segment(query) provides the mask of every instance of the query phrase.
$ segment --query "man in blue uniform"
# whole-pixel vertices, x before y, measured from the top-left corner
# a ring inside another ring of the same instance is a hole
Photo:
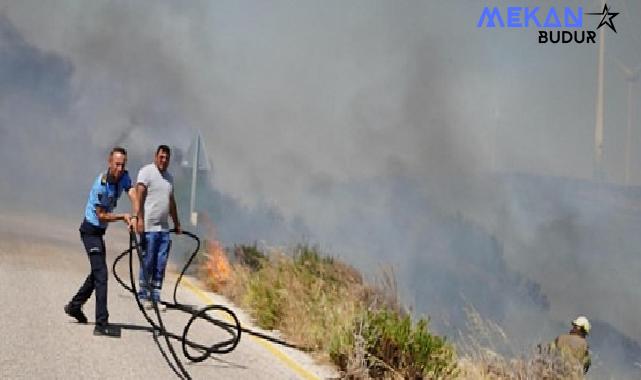
[[[79,229],[81,238],[87,253],[91,270],[85,281],[76,294],[64,308],[65,313],[81,323],[87,323],[87,319],[82,311],[82,307],[95,289],[95,323],[94,335],[115,337],[119,337],[119,330],[108,324],[107,297],[107,287],[108,271],[106,261],[106,251],[103,237],[109,222],[123,221],[131,228],[135,227],[136,218],[127,213],[117,214],[113,212],[119,198],[123,192],[127,192],[131,202],[133,215],[137,215],[138,202],[136,200],[136,194],[127,171],[125,169],[127,158],[126,150],[120,147],[116,147],[110,152],[107,171],[99,174],[92,185],[86,205],[84,219]]]

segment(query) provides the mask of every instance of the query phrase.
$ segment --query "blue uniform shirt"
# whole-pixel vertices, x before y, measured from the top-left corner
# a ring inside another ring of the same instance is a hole
[[[132,186],[131,180],[127,171],[125,171],[116,185],[107,181],[106,173],[101,173],[94,182],[90,191],[85,210],[85,219],[94,226],[105,230],[108,224],[99,220],[95,210],[97,205],[107,212],[112,212],[116,206],[117,202],[123,191],[128,191]]]

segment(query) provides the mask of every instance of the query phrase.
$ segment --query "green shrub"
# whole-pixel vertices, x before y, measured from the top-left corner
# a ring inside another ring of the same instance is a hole
[[[456,362],[453,348],[447,343],[445,338],[432,334],[428,329],[428,320],[421,319],[414,325],[409,315],[402,316],[396,311],[384,309],[367,312],[362,334],[366,344],[366,349],[370,357],[368,361],[372,377],[381,377],[392,369],[406,378],[413,379],[440,377],[454,374],[456,367]]]
[[[312,246],[299,244],[294,248],[293,261],[297,269],[307,272],[306,274],[321,277],[326,273],[326,269],[333,264],[334,259],[328,256],[324,256],[321,254],[318,246]]]
[[[235,257],[238,263],[248,268],[253,271],[257,271],[261,269],[263,265],[267,258],[263,252],[258,249],[256,244],[250,245],[241,244],[235,246],[234,251]]]

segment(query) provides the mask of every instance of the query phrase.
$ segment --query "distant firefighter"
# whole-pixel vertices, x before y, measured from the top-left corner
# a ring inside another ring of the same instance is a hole
[[[591,364],[591,361],[587,336],[590,331],[590,321],[584,316],[578,316],[572,323],[572,328],[567,334],[563,334],[557,337],[551,345],[551,350],[559,354],[564,358],[568,360],[574,360],[581,364],[584,372],[586,374]]]

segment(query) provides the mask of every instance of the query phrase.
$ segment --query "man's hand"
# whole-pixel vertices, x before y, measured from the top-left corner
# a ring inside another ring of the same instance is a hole
[[[132,223],[132,219],[130,214],[126,213],[125,212],[122,216],[124,223],[128,225],[129,228],[131,228],[133,227]]]
[[[175,233],[178,234],[182,234],[182,231],[180,223],[174,225]]]
[[[138,219],[137,217],[136,229],[136,233],[141,234],[144,232],[144,219],[139,217]]]

